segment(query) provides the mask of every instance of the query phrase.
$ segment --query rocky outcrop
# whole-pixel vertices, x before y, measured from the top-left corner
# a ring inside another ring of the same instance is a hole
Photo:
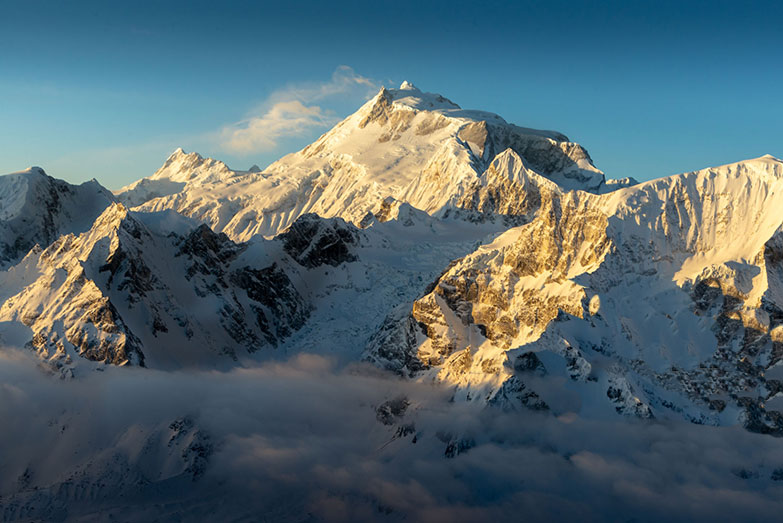
[[[359,242],[359,235],[355,228],[338,218],[325,221],[314,214],[309,214],[301,217],[277,238],[283,243],[285,251],[295,260],[304,267],[313,268],[326,264],[336,266],[342,263],[356,261],[357,257],[352,251]]]
[[[642,418],[677,416],[699,423],[741,423],[753,431],[782,435],[781,413],[767,404],[781,392],[776,367],[783,358],[781,292],[781,219],[763,210],[783,202],[783,163],[769,157],[630,187],[624,192],[598,196],[578,192],[543,191],[534,217],[528,224],[512,229],[455,263],[409,311],[387,321],[368,347],[368,359],[399,371],[455,384],[463,397],[503,405],[529,406],[548,402],[546,393],[531,385],[556,379],[553,373],[568,378],[583,399],[583,408],[600,409],[609,407],[618,413]]]

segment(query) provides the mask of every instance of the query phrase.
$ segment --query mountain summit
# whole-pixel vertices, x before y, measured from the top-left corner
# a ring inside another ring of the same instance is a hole
[[[513,126],[494,113],[462,109],[442,95],[423,92],[407,81],[398,89],[383,89],[354,113],[310,145],[275,162],[262,172],[233,172],[220,162],[177,150],[157,173],[118,192],[119,200],[144,210],[173,209],[198,219],[239,242],[257,235],[272,236],[282,231],[303,214],[316,213],[324,217],[338,216],[357,224],[390,197],[436,216],[465,211],[478,221],[496,216],[498,208],[513,209],[514,205],[503,200],[503,193],[521,191],[518,175],[504,171],[504,156],[512,154],[524,171],[524,178],[535,185],[553,182],[564,190],[577,189],[596,192],[605,186],[602,172],[595,168],[586,150],[560,133]],[[477,205],[489,193],[501,198],[490,207]],[[523,221],[526,215],[512,215]]]

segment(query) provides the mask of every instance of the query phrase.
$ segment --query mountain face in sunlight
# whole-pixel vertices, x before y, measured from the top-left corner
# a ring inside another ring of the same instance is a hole
[[[742,505],[745,519],[754,520],[781,508],[783,455],[774,437],[783,435],[783,164],[770,156],[650,181],[606,180],[583,147],[557,132],[518,127],[491,113],[464,109],[441,95],[423,92],[406,81],[399,89],[385,89],[315,142],[261,170],[235,171],[222,162],[177,149],[155,173],[112,194],[94,180],[77,187],[49,177],[38,167],[0,177],[0,416],[14,421],[0,439],[0,457],[0,514],[4,520],[182,519],[363,520],[517,519],[548,520],[554,514],[592,519],[722,519]]]
[[[315,213],[323,217],[339,216],[357,225],[388,196],[439,218],[457,210],[483,217],[527,215],[536,204],[518,196],[528,193],[529,172],[567,188],[595,191],[605,185],[603,174],[594,167],[586,150],[560,133],[518,127],[489,112],[464,110],[441,95],[423,92],[406,82],[398,89],[383,89],[362,107],[306,148],[281,159],[260,172],[232,171],[221,162],[177,150],[155,174],[117,191],[118,200],[145,211],[172,209],[202,221],[236,241],[245,241],[256,235],[273,236],[283,231],[304,213]],[[509,162],[497,156],[508,150],[518,164],[514,173],[496,162]]]

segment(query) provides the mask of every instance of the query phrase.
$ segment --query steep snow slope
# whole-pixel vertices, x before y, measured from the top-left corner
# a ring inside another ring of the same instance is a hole
[[[456,209],[471,211],[471,219],[484,219],[497,213],[513,216],[526,215],[535,206],[517,202],[518,196],[527,192],[526,180],[532,177],[570,189],[596,191],[603,187],[604,175],[594,167],[586,151],[560,133],[523,128],[508,123],[496,114],[465,110],[438,94],[424,93],[406,82],[400,89],[383,89],[361,108],[309,146],[270,165],[264,172],[232,173],[221,163],[177,150],[156,175],[119,191],[119,199],[142,210],[172,209],[198,219],[239,242],[256,235],[273,236],[286,228],[302,214],[315,213],[324,217],[338,216],[357,224],[389,196],[433,215],[442,215]]]
[[[531,223],[510,230],[453,265],[438,281],[433,291],[416,302],[409,316],[391,317],[369,345],[367,358],[404,374],[428,376],[456,385],[460,397],[511,405],[518,404],[564,411],[574,409],[600,417],[615,411],[642,416],[682,416],[701,423],[742,423],[756,431],[783,433],[783,420],[777,398],[783,391],[779,367],[783,354],[783,295],[781,291],[781,228],[783,221],[783,162],[767,157],[649,182],[602,195],[551,192],[542,202],[539,214]]]
[[[82,232],[89,228],[95,218],[109,205],[115,200],[111,193],[94,180],[76,186],[50,177],[39,167],[32,167],[27,170],[0,176],[0,268],[5,268],[18,261],[36,244],[45,247],[58,238],[61,234]]]
[[[290,238],[302,235],[308,247],[293,257],[309,267],[323,255],[335,256],[346,263],[330,263],[311,268],[302,275],[305,293],[313,307],[310,317],[303,327],[284,341],[280,349],[293,354],[304,352],[329,355],[345,363],[358,361],[366,344],[391,311],[408,311],[414,300],[420,297],[451,262],[475,250],[477,246],[498,234],[504,227],[498,223],[473,223],[458,219],[435,219],[403,203],[391,202],[381,220],[374,220],[365,230],[354,230],[360,241],[343,249],[336,234],[323,239],[305,232],[314,223],[329,224],[332,220],[317,220],[314,215],[303,215],[283,236],[287,245],[291,245]]]

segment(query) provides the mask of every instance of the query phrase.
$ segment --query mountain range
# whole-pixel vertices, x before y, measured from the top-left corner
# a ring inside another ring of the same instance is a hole
[[[557,417],[573,411],[590,420],[636,419],[685,420],[699,425],[740,426],[754,433],[783,435],[783,213],[783,161],[768,156],[640,183],[633,179],[607,180],[584,148],[558,132],[518,127],[491,113],[464,109],[441,95],[423,92],[406,81],[397,89],[384,88],[358,110],[308,146],[263,168],[235,171],[222,162],[177,149],[154,174],[112,193],[93,180],[77,186],[52,178],[38,167],[0,177],[0,342],[32,352],[45,372],[75,382],[109,365],[178,372],[239,369],[311,352],[348,365],[364,362],[416,383],[436,383],[448,390],[451,400],[509,412],[530,410]],[[209,447],[185,417],[170,431],[190,434],[181,469],[198,476],[198,450]],[[405,421],[405,404],[390,402],[378,411],[379,420],[414,442],[418,431]],[[446,438],[453,455],[469,448],[468,439]]]

